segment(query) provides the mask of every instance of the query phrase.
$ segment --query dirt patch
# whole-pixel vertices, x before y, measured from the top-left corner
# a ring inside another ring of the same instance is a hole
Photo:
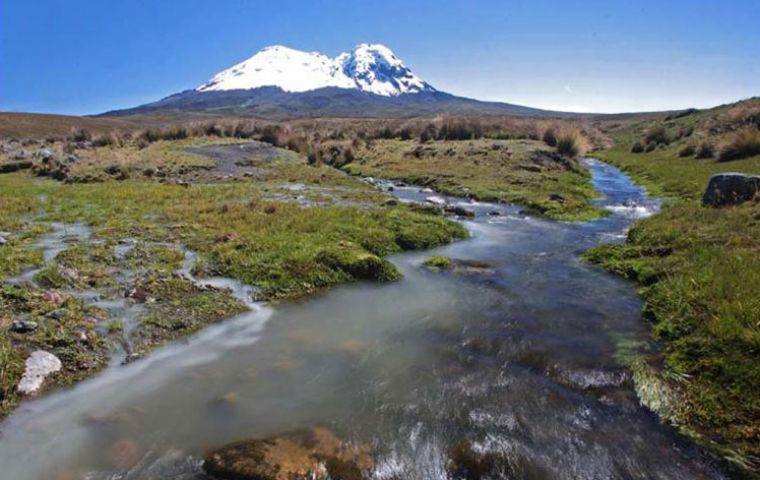
[[[205,180],[210,181],[246,177],[263,178],[263,172],[260,166],[296,154],[273,146],[267,143],[254,141],[240,144],[216,145],[188,147],[181,151],[205,157],[215,162],[215,166],[203,172],[198,172],[193,181]]]

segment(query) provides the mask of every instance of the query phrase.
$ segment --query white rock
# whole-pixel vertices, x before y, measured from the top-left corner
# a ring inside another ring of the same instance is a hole
[[[428,196],[430,197],[426,197],[425,201],[432,204],[437,205],[443,206],[446,205],[446,200],[441,197],[437,196]]]
[[[40,389],[46,377],[62,369],[62,362],[54,355],[48,352],[41,350],[37,350],[28,357],[25,363],[25,371],[17,388],[18,392],[25,395],[33,394]]]

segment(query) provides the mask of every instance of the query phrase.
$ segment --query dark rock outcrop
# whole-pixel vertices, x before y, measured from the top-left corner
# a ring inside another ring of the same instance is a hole
[[[755,197],[760,189],[760,176],[751,175],[742,173],[729,172],[727,173],[716,174],[711,177],[702,199],[703,205],[716,206],[733,205],[751,200]]]

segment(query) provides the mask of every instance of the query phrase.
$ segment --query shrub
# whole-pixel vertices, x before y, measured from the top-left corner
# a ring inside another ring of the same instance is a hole
[[[741,159],[751,157],[756,155],[760,155],[760,132],[752,128],[745,128],[734,133],[728,139],[721,149],[719,157],[719,161],[727,161]]]
[[[652,143],[648,143],[645,148],[645,152],[649,153],[657,149],[658,144],[653,142]]]
[[[74,142],[82,142],[91,140],[92,136],[90,132],[82,128],[77,129],[73,129],[71,133],[67,139]]]
[[[649,144],[655,144],[655,146],[660,144],[667,145],[669,144],[671,140],[669,135],[666,130],[662,127],[656,127],[649,130],[646,134],[644,138],[644,143]]]
[[[555,129],[552,127],[548,127],[544,132],[542,136],[542,141],[549,146],[553,147],[557,146],[557,135]]]
[[[694,146],[692,145],[686,145],[678,152],[678,156],[683,158],[685,157],[689,157],[694,155],[696,150]]]
[[[166,129],[161,133],[161,137],[165,140],[180,140],[188,138],[188,132],[186,128],[182,127],[173,127]]]
[[[702,159],[713,158],[715,155],[715,149],[713,145],[706,142],[702,142],[699,146],[696,151],[695,157],[698,159]]]
[[[420,143],[426,143],[431,140],[435,139],[437,135],[437,129],[434,124],[430,123],[424,128],[420,134]]]
[[[101,135],[99,136],[94,138],[92,142],[92,145],[96,147],[102,147],[109,146],[113,145],[113,140],[110,135]]]
[[[557,137],[557,152],[564,156],[573,158],[584,154],[588,147],[588,142],[581,132],[577,129],[567,129],[559,133]]]
[[[632,153],[640,153],[644,152],[644,145],[640,142],[636,141],[632,146],[630,150],[631,152]]]

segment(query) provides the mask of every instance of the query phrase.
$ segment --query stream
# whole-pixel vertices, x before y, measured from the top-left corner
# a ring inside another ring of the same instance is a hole
[[[197,280],[228,287],[252,309],[125,366],[115,366],[76,386],[24,404],[0,425],[0,476],[4,479],[207,479],[200,468],[203,451],[235,440],[274,434],[306,425],[327,425],[347,437],[371,444],[376,456],[375,479],[446,479],[447,448],[465,440],[480,454],[494,453],[506,458],[514,478],[549,479],[604,479],[613,478],[684,479],[727,478],[707,455],[662,424],[655,415],[639,405],[625,361],[633,356],[656,354],[634,285],[578,260],[584,250],[602,242],[623,241],[630,222],[655,212],[660,206],[618,169],[594,160],[587,160],[596,188],[605,196],[597,202],[611,214],[600,220],[581,224],[553,222],[523,215],[518,207],[447,199],[475,211],[475,218],[464,221],[473,238],[430,251],[403,253],[389,258],[405,276],[401,281],[384,284],[359,281],[304,299],[271,306],[254,303],[250,289],[228,279]],[[488,262],[492,268],[480,271],[434,271],[420,265],[431,254]],[[393,193],[403,201],[422,201],[431,194],[414,187],[394,187]],[[191,256],[184,267],[190,272]]]

